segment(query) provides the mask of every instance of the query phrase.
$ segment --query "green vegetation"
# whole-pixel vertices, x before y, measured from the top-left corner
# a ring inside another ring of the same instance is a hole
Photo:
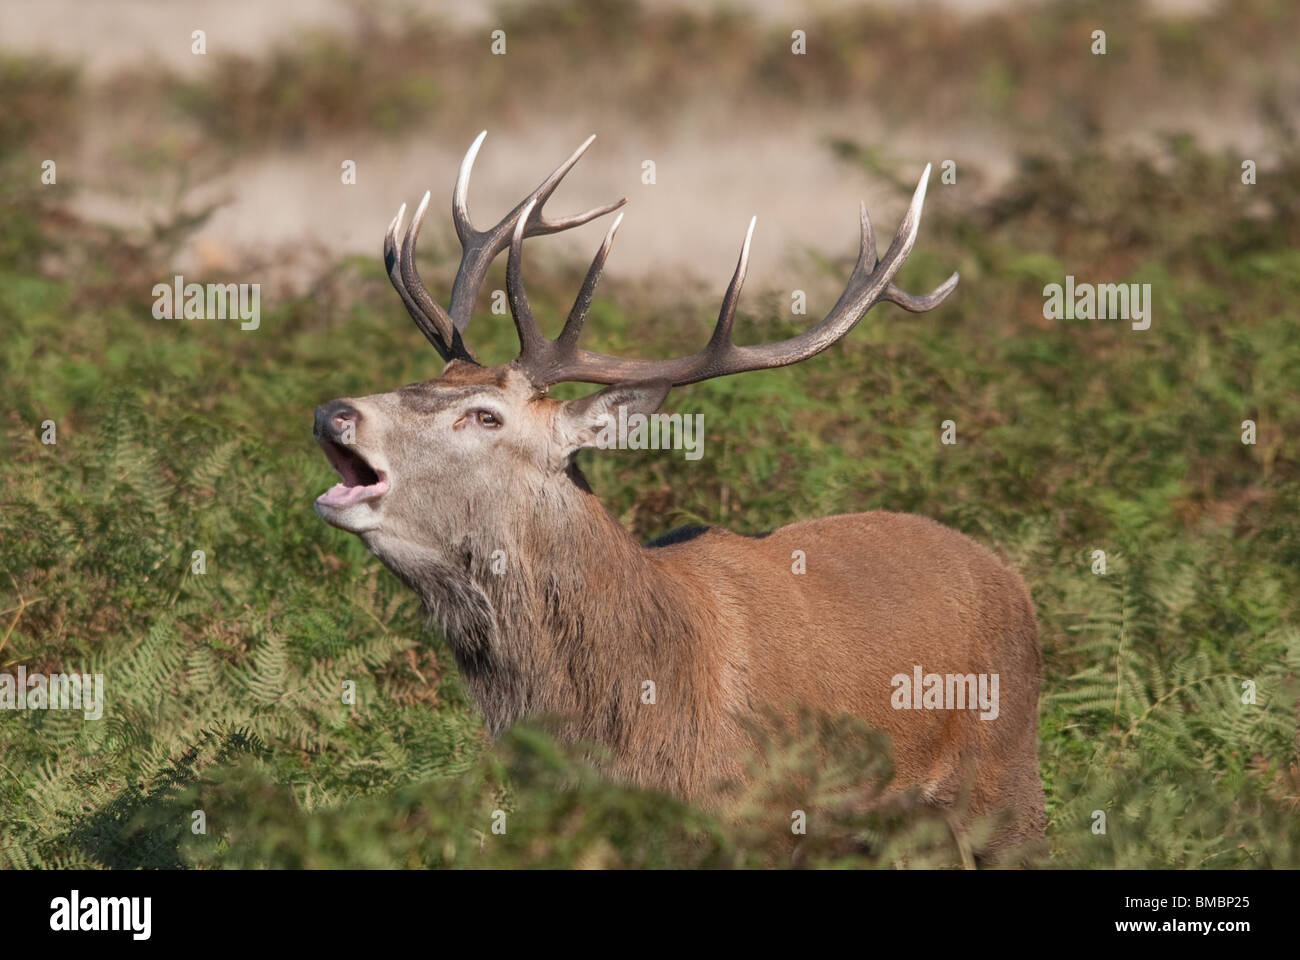
[[[852,815],[827,800],[849,772],[888,776],[874,737],[848,723],[820,717],[766,749],[775,771],[720,815],[605,782],[537,725],[520,727],[496,747],[487,742],[443,639],[424,623],[416,601],[356,540],[319,522],[310,503],[334,476],[309,435],[315,403],[434,376],[438,361],[407,318],[375,259],[339,263],[311,298],[264,300],[261,329],[242,333],[237,321],[155,320],[150,310],[161,241],[86,229],[51,210],[31,175],[36,125],[18,119],[5,132],[0,241],[0,377],[7,401],[0,428],[0,670],[104,672],[108,699],[101,722],[58,711],[0,712],[0,866],[875,866],[960,864],[963,855],[943,818],[915,811]],[[703,414],[709,431],[702,461],[618,451],[583,455],[582,466],[612,511],[644,539],[691,521],[754,532],[815,515],[883,508],[927,514],[1001,550],[1025,575],[1038,607],[1046,666],[1040,731],[1051,865],[1094,867],[1300,867],[1300,777],[1296,714],[1300,686],[1300,160],[1292,133],[1276,125],[1283,160],[1243,186],[1239,160],[1174,137],[1154,161],[1088,140],[1072,152],[1027,155],[1017,178],[981,205],[954,210],[937,188],[902,285],[922,290],[959,268],[963,282],[943,309],[918,317],[884,304],[827,353],[796,367],[729,378],[675,391],[670,409]],[[708,336],[713,301],[694,292],[655,295],[610,277],[601,288],[584,337],[593,349],[664,357]],[[1043,320],[1042,287],[1072,273],[1082,281],[1151,282],[1155,301],[1151,330],[1134,332],[1126,321]],[[8,60],[0,66],[0,101],[76,105],[76,78]],[[736,326],[741,343],[794,333],[787,301],[750,283]],[[472,328],[480,353],[497,362],[513,354],[512,327],[485,312]],[[565,276],[529,278],[533,303],[560,315],[585,264]],[[791,837],[788,812],[810,796],[827,801],[808,838]],[[867,145],[836,143],[848,162],[878,163]],[[826,292],[843,280],[843,259],[822,267]],[[939,423],[956,420],[959,444],[940,446]],[[815,769],[810,744],[831,745],[832,764]],[[341,681],[357,683],[356,706],[340,703]],[[1258,444],[1240,442],[1244,419],[1258,423]],[[57,445],[40,443],[43,420],[57,423]],[[193,810],[206,812],[208,834],[190,832]],[[207,574],[191,574],[192,551],[205,551]],[[496,809],[510,819],[504,837],[490,831]],[[1107,553],[1106,575],[1090,572],[1095,549]],[[1091,832],[1095,810],[1107,812],[1106,835]],[[1242,704],[1243,681],[1255,683],[1256,703]],[[189,90],[190,103],[221,102]]]

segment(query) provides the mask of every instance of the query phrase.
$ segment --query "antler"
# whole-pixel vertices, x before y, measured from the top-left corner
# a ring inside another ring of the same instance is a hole
[[[752,219],[711,338],[702,350],[690,356],[660,361],[615,357],[579,349],[576,343],[622,216],[615,219],[597,253],[559,337],[552,341],[543,336],[529,305],[522,279],[522,243],[526,237],[555,233],[581,225],[625,205],[626,198],[571,216],[550,221],[541,210],[560,182],[595,139],[594,134],[490,230],[474,229],[467,208],[468,183],[474,161],[487,132],[478,135],[462,162],[452,198],[453,220],[463,252],[446,311],[428,293],[415,267],[414,250],[431,195],[426,191],[398,248],[396,237],[406,212],[404,203],[388,229],[383,250],[389,277],[418,327],[446,360],[476,361],[461,336],[470,321],[476,297],[492,260],[508,246],[507,293],[522,350],[515,362],[541,390],[565,380],[603,384],[660,378],[678,386],[735,373],[787,365],[812,357],[844,337],[878,301],[887,300],[916,313],[930,310],[944,300],[959,281],[956,272],[932,292],[917,297],[900,289],[892,282],[915,243],[931,167],[927,164],[906,214],[883,259],[879,258],[865,203],[860,206],[861,240],[859,255],[845,290],[828,315],[812,328],[792,338],[767,345],[737,346],[731,336],[739,295],[745,277],[756,218]]]
[[[392,283],[417,326],[445,360],[476,361],[461,336],[470,321],[476,299],[489,266],[517,232],[525,236],[552,234],[584,224],[624,205],[626,198],[568,217],[552,220],[545,217],[541,209],[564,177],[596,138],[592,136],[499,222],[489,230],[477,230],[470,220],[467,204],[469,178],[476,155],[487,133],[483,130],[474,141],[461,164],[452,199],[453,222],[464,253],[453,284],[449,309],[445,311],[427,291],[416,270],[414,249],[430,197],[429,191],[424,195],[401,242],[399,254],[396,234],[400,230],[406,208],[404,203],[388,229],[384,244],[385,265]]]
[[[575,344],[622,215],[615,220],[593,262],[560,336],[553,342],[542,336],[528,304],[521,276],[522,242],[529,233],[527,226],[537,199],[528,200],[512,234],[507,273],[507,291],[522,350],[516,362],[539,388],[566,381],[606,384],[660,378],[678,386],[730,374],[789,365],[816,355],[846,335],[875,303],[885,299],[915,313],[935,308],[955,287],[959,278],[956,272],[932,292],[919,297],[905,292],[891,282],[915,243],[931,167],[927,164],[905,216],[883,259],[879,259],[865,203],[860,206],[861,238],[859,257],[845,290],[828,315],[814,327],[790,339],[764,345],[738,346],[732,342],[731,333],[740,290],[747,270],[750,245],[756,220],[752,219],[711,338],[701,351],[688,357],[659,361],[615,357],[579,349]]]

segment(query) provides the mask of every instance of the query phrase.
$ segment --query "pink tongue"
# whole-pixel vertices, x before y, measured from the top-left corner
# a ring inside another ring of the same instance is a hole
[[[371,499],[381,495],[389,489],[386,479],[380,479],[377,483],[369,485],[348,485],[341,482],[334,485],[317,498],[317,502],[329,506],[343,506],[363,500]]]

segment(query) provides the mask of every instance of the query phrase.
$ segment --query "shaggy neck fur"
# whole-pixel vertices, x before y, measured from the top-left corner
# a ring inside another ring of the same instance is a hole
[[[411,586],[443,629],[491,732],[496,736],[521,717],[544,715],[557,719],[563,739],[599,742],[608,752],[614,772],[624,771],[634,780],[696,793],[704,753],[699,741],[721,718],[703,679],[711,675],[712,657],[707,641],[713,616],[686,616],[686,594],[698,592],[670,575],[602,506],[576,471],[569,479],[537,490],[521,489],[515,503],[476,503],[443,543],[377,551],[394,572]],[[654,683],[654,703],[643,702],[646,681]]]

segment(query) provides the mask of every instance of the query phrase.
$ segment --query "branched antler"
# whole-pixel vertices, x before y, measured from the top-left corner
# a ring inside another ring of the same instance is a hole
[[[525,236],[552,234],[584,224],[624,205],[626,198],[575,215],[554,220],[546,218],[541,209],[564,177],[596,138],[592,136],[500,221],[488,230],[476,230],[470,219],[467,206],[469,180],[475,158],[487,133],[483,130],[474,141],[461,164],[452,199],[453,222],[464,253],[453,284],[449,309],[445,311],[429,294],[417,272],[414,255],[415,246],[431,194],[425,193],[398,250],[396,235],[404,218],[404,204],[390,225],[385,238],[384,255],[389,276],[415,322],[445,360],[458,359],[473,362],[473,356],[461,337],[471,318],[475,302],[490,264],[509,244],[517,226],[522,225]]]
[[[417,323],[446,359],[474,359],[460,339],[488,265],[508,245],[507,293],[521,348],[515,363],[540,390],[565,381],[605,383],[661,379],[678,386],[730,374],[787,365],[812,357],[844,337],[878,301],[887,300],[914,312],[928,311],[943,301],[959,281],[956,272],[932,292],[918,296],[903,291],[892,282],[915,243],[931,168],[928,164],[917,186],[907,212],[883,258],[879,259],[872,227],[864,202],[860,207],[861,238],[859,256],[844,292],[824,319],[800,335],[770,344],[737,346],[731,336],[740,291],[745,278],[756,217],[752,219],[710,340],[699,353],[670,360],[621,358],[579,349],[577,340],[622,216],[615,219],[596,255],[560,335],[552,342],[541,333],[526,296],[522,276],[522,249],[524,238],[575,227],[620,207],[625,200],[553,222],[543,217],[541,208],[556,186],[595,138],[591,138],[492,229],[480,232],[471,227],[465,203],[469,172],[484,134],[480,134],[464,160],[453,197],[453,218],[465,253],[452,290],[450,313],[441,309],[426,292],[414,268],[413,248],[428,201],[427,192],[403,241],[400,259],[394,255],[394,236],[402,217],[401,211],[390,227],[384,250],[391,278]]]

